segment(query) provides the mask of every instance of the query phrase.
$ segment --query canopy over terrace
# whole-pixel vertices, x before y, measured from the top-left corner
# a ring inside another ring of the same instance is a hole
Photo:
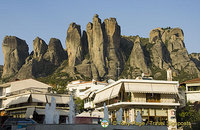
[[[124,92],[142,93],[152,93],[169,94],[178,94],[178,82],[176,81],[168,81],[150,80],[132,80],[122,79],[124,80],[120,80],[102,89],[96,92],[96,97],[95,95],[94,103],[98,103],[115,98],[116,97],[117,97],[120,91],[120,89],[124,89],[126,91]]]
[[[42,103],[51,103],[51,97],[53,96],[56,100],[56,104],[65,104],[69,103],[69,96],[67,96],[61,95],[63,96],[57,95],[50,95],[46,94],[32,93],[28,93],[30,94],[25,94],[16,96],[12,96],[8,98],[5,101],[4,105],[7,107],[10,107],[8,106],[22,103],[28,103],[28,99],[31,98],[31,102]]]

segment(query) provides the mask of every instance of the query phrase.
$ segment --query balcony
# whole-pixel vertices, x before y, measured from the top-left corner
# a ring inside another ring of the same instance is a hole
[[[161,102],[160,99],[146,99],[146,102],[153,102],[160,103]]]

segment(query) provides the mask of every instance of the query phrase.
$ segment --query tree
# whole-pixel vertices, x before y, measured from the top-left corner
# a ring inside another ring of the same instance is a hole
[[[192,129],[200,129],[200,124],[199,126],[200,122],[200,103],[199,105],[197,101],[196,103],[192,104],[191,103],[187,103],[186,106],[177,110],[177,122],[188,122],[192,123]]]
[[[76,112],[80,113],[84,111],[84,101],[82,100],[78,97],[75,99],[75,106]]]

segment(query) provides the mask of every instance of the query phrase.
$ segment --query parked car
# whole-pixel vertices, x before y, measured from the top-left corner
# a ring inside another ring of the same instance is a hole
[[[8,119],[4,122],[2,126],[3,130],[11,130],[13,125],[17,125],[17,128],[21,129],[19,128],[25,128],[28,126],[26,125],[33,124],[37,124],[37,122],[32,119],[26,118],[10,118]]]

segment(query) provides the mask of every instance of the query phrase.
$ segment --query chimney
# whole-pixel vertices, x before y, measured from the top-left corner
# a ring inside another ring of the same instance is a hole
[[[167,81],[172,81],[172,70],[169,68],[167,71]]]

